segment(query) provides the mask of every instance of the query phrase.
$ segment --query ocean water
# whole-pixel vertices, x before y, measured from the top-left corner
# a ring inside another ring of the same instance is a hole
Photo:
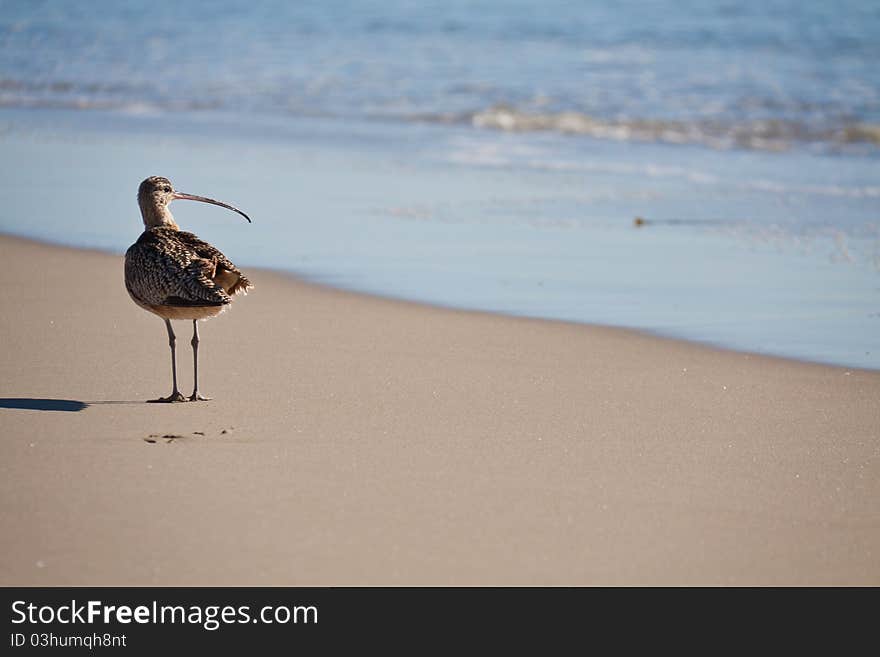
[[[343,287],[464,308],[636,328],[746,350],[859,367],[880,368],[880,66],[880,6],[875,2],[501,2],[329,1],[319,2],[2,2],[0,27],[0,230],[70,244],[122,252],[140,231],[133,193],[146,175],[166,174],[184,191],[222,198],[243,207],[256,221],[251,227],[215,208],[179,202],[172,208],[181,224],[222,247],[238,264],[272,266]]]
[[[314,116],[361,117],[467,123],[504,130],[546,129],[623,140],[633,139],[779,150],[795,143],[857,151],[880,142],[880,5],[869,0],[634,1],[602,0],[593,2],[500,0],[476,3],[469,0],[328,0],[296,2],[134,2],[103,0],[80,3],[5,0],[0,25],[0,105],[127,109],[131,111],[202,109]]]

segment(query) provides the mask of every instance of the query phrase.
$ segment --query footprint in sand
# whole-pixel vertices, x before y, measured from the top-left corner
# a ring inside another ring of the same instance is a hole
[[[188,436],[177,434],[165,434],[161,435],[157,434],[151,434],[147,437],[143,438],[144,441],[151,444],[157,443],[160,439],[166,441],[164,442],[169,443],[188,438]],[[204,436],[206,435],[204,431],[194,431],[191,435],[198,436]],[[224,429],[220,432],[224,434],[228,432]]]
[[[164,440],[167,444],[181,439],[185,439],[187,437],[182,435],[176,434],[166,434],[162,435],[154,434],[150,434],[149,436],[143,439],[145,442],[153,444],[157,442],[160,439]]]
[[[161,435],[157,434],[151,434],[147,437],[143,438],[143,441],[152,444],[157,443],[160,439],[165,441],[166,443],[170,443],[187,438],[188,436],[177,434],[165,434]],[[228,430],[224,428],[220,432],[221,435],[226,435],[235,428],[231,426]],[[194,431],[191,435],[198,436],[204,436],[207,434],[203,431]]]

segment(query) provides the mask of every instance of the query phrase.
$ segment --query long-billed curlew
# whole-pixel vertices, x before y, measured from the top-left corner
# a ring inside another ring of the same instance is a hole
[[[155,176],[143,180],[138,189],[138,200],[145,228],[138,240],[127,251],[125,257],[125,279],[126,289],[136,304],[164,319],[171,349],[173,389],[170,396],[150,401],[159,402],[180,402],[188,400],[178,391],[176,367],[175,336],[170,319],[184,319],[193,321],[193,337],[194,389],[189,401],[208,400],[198,392],[198,351],[199,339],[197,322],[218,315],[232,302],[232,296],[239,292],[245,292],[254,286],[219,250],[191,233],[180,230],[168,208],[171,200],[184,199],[205,202],[235,211],[251,221],[247,215],[231,205],[208,198],[177,192],[167,178]]]

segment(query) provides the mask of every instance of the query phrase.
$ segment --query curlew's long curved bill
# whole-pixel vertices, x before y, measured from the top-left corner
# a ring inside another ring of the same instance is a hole
[[[250,223],[252,223],[250,218],[245,213],[231,205],[210,198],[173,191],[172,199],[190,200],[203,202],[216,205],[233,211],[241,215]]]

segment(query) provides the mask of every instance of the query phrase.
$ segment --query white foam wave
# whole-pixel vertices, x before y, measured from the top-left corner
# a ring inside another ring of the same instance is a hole
[[[817,127],[796,121],[776,119],[729,122],[718,120],[694,120],[626,119],[604,120],[576,111],[550,112],[535,112],[523,111],[507,105],[496,105],[489,108],[461,117],[476,127],[514,132],[549,131],[617,141],[643,141],[679,144],[699,144],[719,149],[742,148],[765,151],[785,151],[797,143],[824,143],[837,147],[855,144],[880,145],[880,125],[865,123],[849,123],[828,127]],[[450,122],[450,117],[445,115],[442,122]]]

